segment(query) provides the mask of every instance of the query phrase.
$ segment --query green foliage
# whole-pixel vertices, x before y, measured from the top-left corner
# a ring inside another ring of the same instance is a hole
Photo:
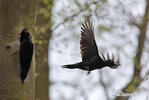
[[[112,30],[111,26],[110,28],[103,25],[99,25],[98,28],[98,30],[103,31],[101,32],[106,31],[110,32]]]
[[[80,2],[77,1],[79,0],[74,0],[74,1],[77,6],[77,7],[81,9],[82,7]]]
[[[49,43],[48,42],[47,40],[35,40],[35,43],[40,45],[45,44]]]
[[[49,4],[49,1],[51,0],[42,0],[43,4],[46,4],[44,5]]]

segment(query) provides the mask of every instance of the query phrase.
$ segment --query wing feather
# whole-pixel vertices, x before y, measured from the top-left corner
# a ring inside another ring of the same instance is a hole
[[[80,46],[82,58],[82,61],[88,60],[95,56],[98,56],[98,50],[95,40],[94,35],[93,22],[91,22],[88,20],[89,21],[85,21],[82,25],[81,30],[81,35]]]

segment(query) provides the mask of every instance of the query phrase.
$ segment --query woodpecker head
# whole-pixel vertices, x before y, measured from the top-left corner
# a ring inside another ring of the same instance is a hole
[[[102,58],[104,62],[105,66],[107,66],[113,69],[118,68],[116,67],[120,66],[120,58],[118,57],[117,61],[114,61],[114,56],[113,54],[111,59],[109,56],[109,54],[107,54],[107,60],[105,57],[103,54],[104,53],[100,53],[102,54]]]
[[[108,59],[107,61],[106,59],[107,66],[113,69],[117,68],[120,64],[118,59],[116,62],[112,59]]]
[[[29,32],[25,27],[20,34],[21,35],[20,38],[20,42],[21,42],[26,38],[30,36],[30,33]]]

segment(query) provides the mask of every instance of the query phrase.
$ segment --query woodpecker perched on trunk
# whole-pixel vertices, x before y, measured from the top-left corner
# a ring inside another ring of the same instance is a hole
[[[61,66],[64,68],[74,69],[76,68],[88,71],[88,75],[91,71],[98,69],[100,69],[107,66],[111,68],[116,68],[120,65],[120,61],[118,57],[118,59],[115,63],[114,58],[114,54],[111,59],[109,56],[109,54],[107,54],[107,60],[103,54],[102,52],[100,57],[99,53],[98,55],[98,50],[94,36],[94,34],[93,23],[88,20],[86,21],[82,24],[81,31],[80,50],[81,48],[82,61],[78,63],[74,64],[66,65]]]
[[[23,29],[22,33],[21,31],[20,44],[20,58],[21,72],[20,76],[21,80],[21,84],[24,84],[24,80],[25,80],[29,71],[32,59],[33,53],[33,45],[29,31],[27,29]]]

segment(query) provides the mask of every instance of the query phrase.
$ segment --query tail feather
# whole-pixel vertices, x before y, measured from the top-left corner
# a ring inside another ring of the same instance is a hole
[[[24,84],[24,80],[21,80],[21,84]]]
[[[71,69],[79,68],[80,70],[81,63],[76,63],[76,64],[64,65],[61,67]]]

